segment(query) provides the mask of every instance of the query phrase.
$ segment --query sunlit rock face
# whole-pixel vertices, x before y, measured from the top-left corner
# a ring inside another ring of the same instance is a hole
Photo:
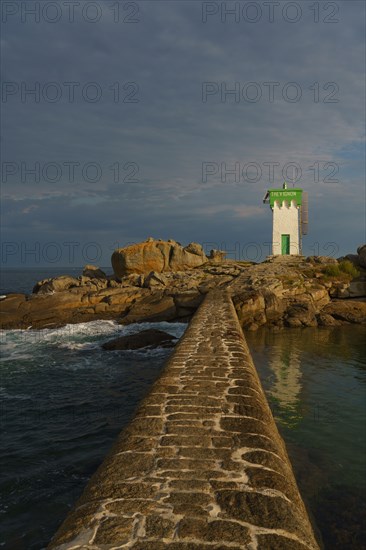
[[[180,271],[200,266],[208,260],[203,251],[202,246],[196,243],[191,243],[185,247],[174,241],[167,241],[148,239],[147,241],[115,250],[111,259],[114,272],[117,277],[123,277],[132,273],[145,274],[152,272],[150,271],[159,272]]]

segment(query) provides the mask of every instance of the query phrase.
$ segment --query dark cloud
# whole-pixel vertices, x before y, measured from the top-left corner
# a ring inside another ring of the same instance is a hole
[[[308,3],[301,2],[302,18],[296,23],[285,22],[275,11],[275,22],[269,23],[265,6],[259,23],[235,22],[230,18],[224,23],[215,15],[204,24],[201,19],[202,2],[139,2],[139,23],[114,23],[111,8],[102,2],[103,16],[95,25],[76,18],[74,23],[62,20],[55,24],[24,22],[14,15],[3,27],[2,53],[5,82],[25,83],[28,88],[53,82],[62,90],[61,100],[52,103],[41,96],[39,103],[20,100],[20,92],[3,102],[2,161],[15,163],[19,171],[3,182],[3,238],[6,242],[78,240],[99,241],[110,252],[113,243],[144,239],[149,235],[186,241],[228,243],[269,242],[272,214],[260,202],[267,187],[282,183],[282,168],[292,161],[302,168],[302,176],[298,184],[309,192],[311,229],[304,249],[310,252],[317,242],[321,248],[333,241],[339,242],[339,254],[351,251],[364,239],[364,30],[364,3],[356,1],[339,2],[338,23],[324,23],[325,12],[320,11],[320,23],[315,23]],[[259,84],[262,97],[258,102],[222,100],[219,92],[202,103],[202,84],[206,81],[231,89],[238,81],[241,91],[249,81]],[[241,171],[249,163],[256,163],[263,173],[259,181],[221,182],[222,162],[229,169],[239,163]],[[41,168],[52,162],[63,168],[59,180],[42,175],[36,184],[29,173],[21,175],[21,163],[30,170],[38,161]],[[95,183],[81,171],[89,163],[97,163],[102,173]],[[87,101],[81,92],[93,94],[93,87],[84,87],[94,81],[102,91],[100,102]],[[202,163],[213,162],[219,172],[202,182]],[[292,103],[282,97],[297,90],[285,85],[293,81],[301,91],[301,100]],[[276,82],[274,102],[268,102],[268,82]],[[274,183],[269,183],[268,163],[277,163]],[[338,166],[337,182],[324,182],[334,166]],[[70,103],[68,82],[75,82],[75,100]],[[69,162],[78,163],[72,180],[67,168]],[[116,81],[120,87],[120,101],[115,103]],[[118,162],[119,182],[114,182]],[[338,102],[327,102],[327,97],[336,98]],[[280,2],[279,14],[287,3]]]

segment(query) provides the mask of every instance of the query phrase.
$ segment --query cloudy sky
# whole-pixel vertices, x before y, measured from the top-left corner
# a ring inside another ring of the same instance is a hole
[[[304,253],[339,255],[354,251],[365,239],[365,166],[364,145],[365,111],[365,3],[359,0],[278,2],[216,2],[153,0],[127,2],[99,1],[2,2],[2,263],[4,267],[41,265],[78,266],[89,262],[108,266],[113,249],[151,236],[164,239],[173,238],[185,244],[195,240],[205,247],[227,249],[229,257],[263,260],[270,250],[272,213],[261,201],[267,188],[281,186],[284,180],[309,192],[310,230],[304,241]]]

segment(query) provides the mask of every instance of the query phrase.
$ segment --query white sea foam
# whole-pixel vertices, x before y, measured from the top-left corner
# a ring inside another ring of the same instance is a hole
[[[20,330],[5,330],[1,331],[1,342],[5,351],[9,350],[20,345],[27,345],[31,344],[36,345],[57,345],[68,342],[83,343],[91,342],[97,338],[102,338],[111,335],[118,334],[124,328],[113,321],[92,321],[88,323],[68,324],[62,327],[50,329],[32,330],[34,329]]]
[[[71,350],[91,350],[100,348],[100,342],[93,342],[95,343],[87,342],[83,343],[73,342],[58,342],[57,345],[58,348],[66,349]]]
[[[22,329],[4,330],[0,331],[0,341],[3,355],[8,359],[11,355],[13,359],[23,358],[16,353],[26,353],[32,350],[32,356],[37,349],[41,350],[45,345],[48,349],[51,346],[72,350],[92,350],[100,347],[100,344],[114,337],[133,334],[152,328],[162,330],[170,334],[176,338],[180,338],[184,332],[187,325],[184,323],[170,323],[166,322],[146,323],[138,323],[125,326],[121,325],[114,321],[104,320],[100,320],[74,324],[68,324],[63,327],[37,330],[31,329]]]

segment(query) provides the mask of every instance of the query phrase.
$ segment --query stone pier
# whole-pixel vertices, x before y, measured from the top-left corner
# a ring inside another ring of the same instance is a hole
[[[206,297],[166,365],[162,374],[140,406],[134,419],[122,433],[107,457],[90,481],[82,496],[49,545],[49,549],[87,549],[182,550],[266,550],[301,550],[318,548],[308,516],[297,487],[283,441],[278,432],[238,321],[230,296],[227,292],[212,291]]]

